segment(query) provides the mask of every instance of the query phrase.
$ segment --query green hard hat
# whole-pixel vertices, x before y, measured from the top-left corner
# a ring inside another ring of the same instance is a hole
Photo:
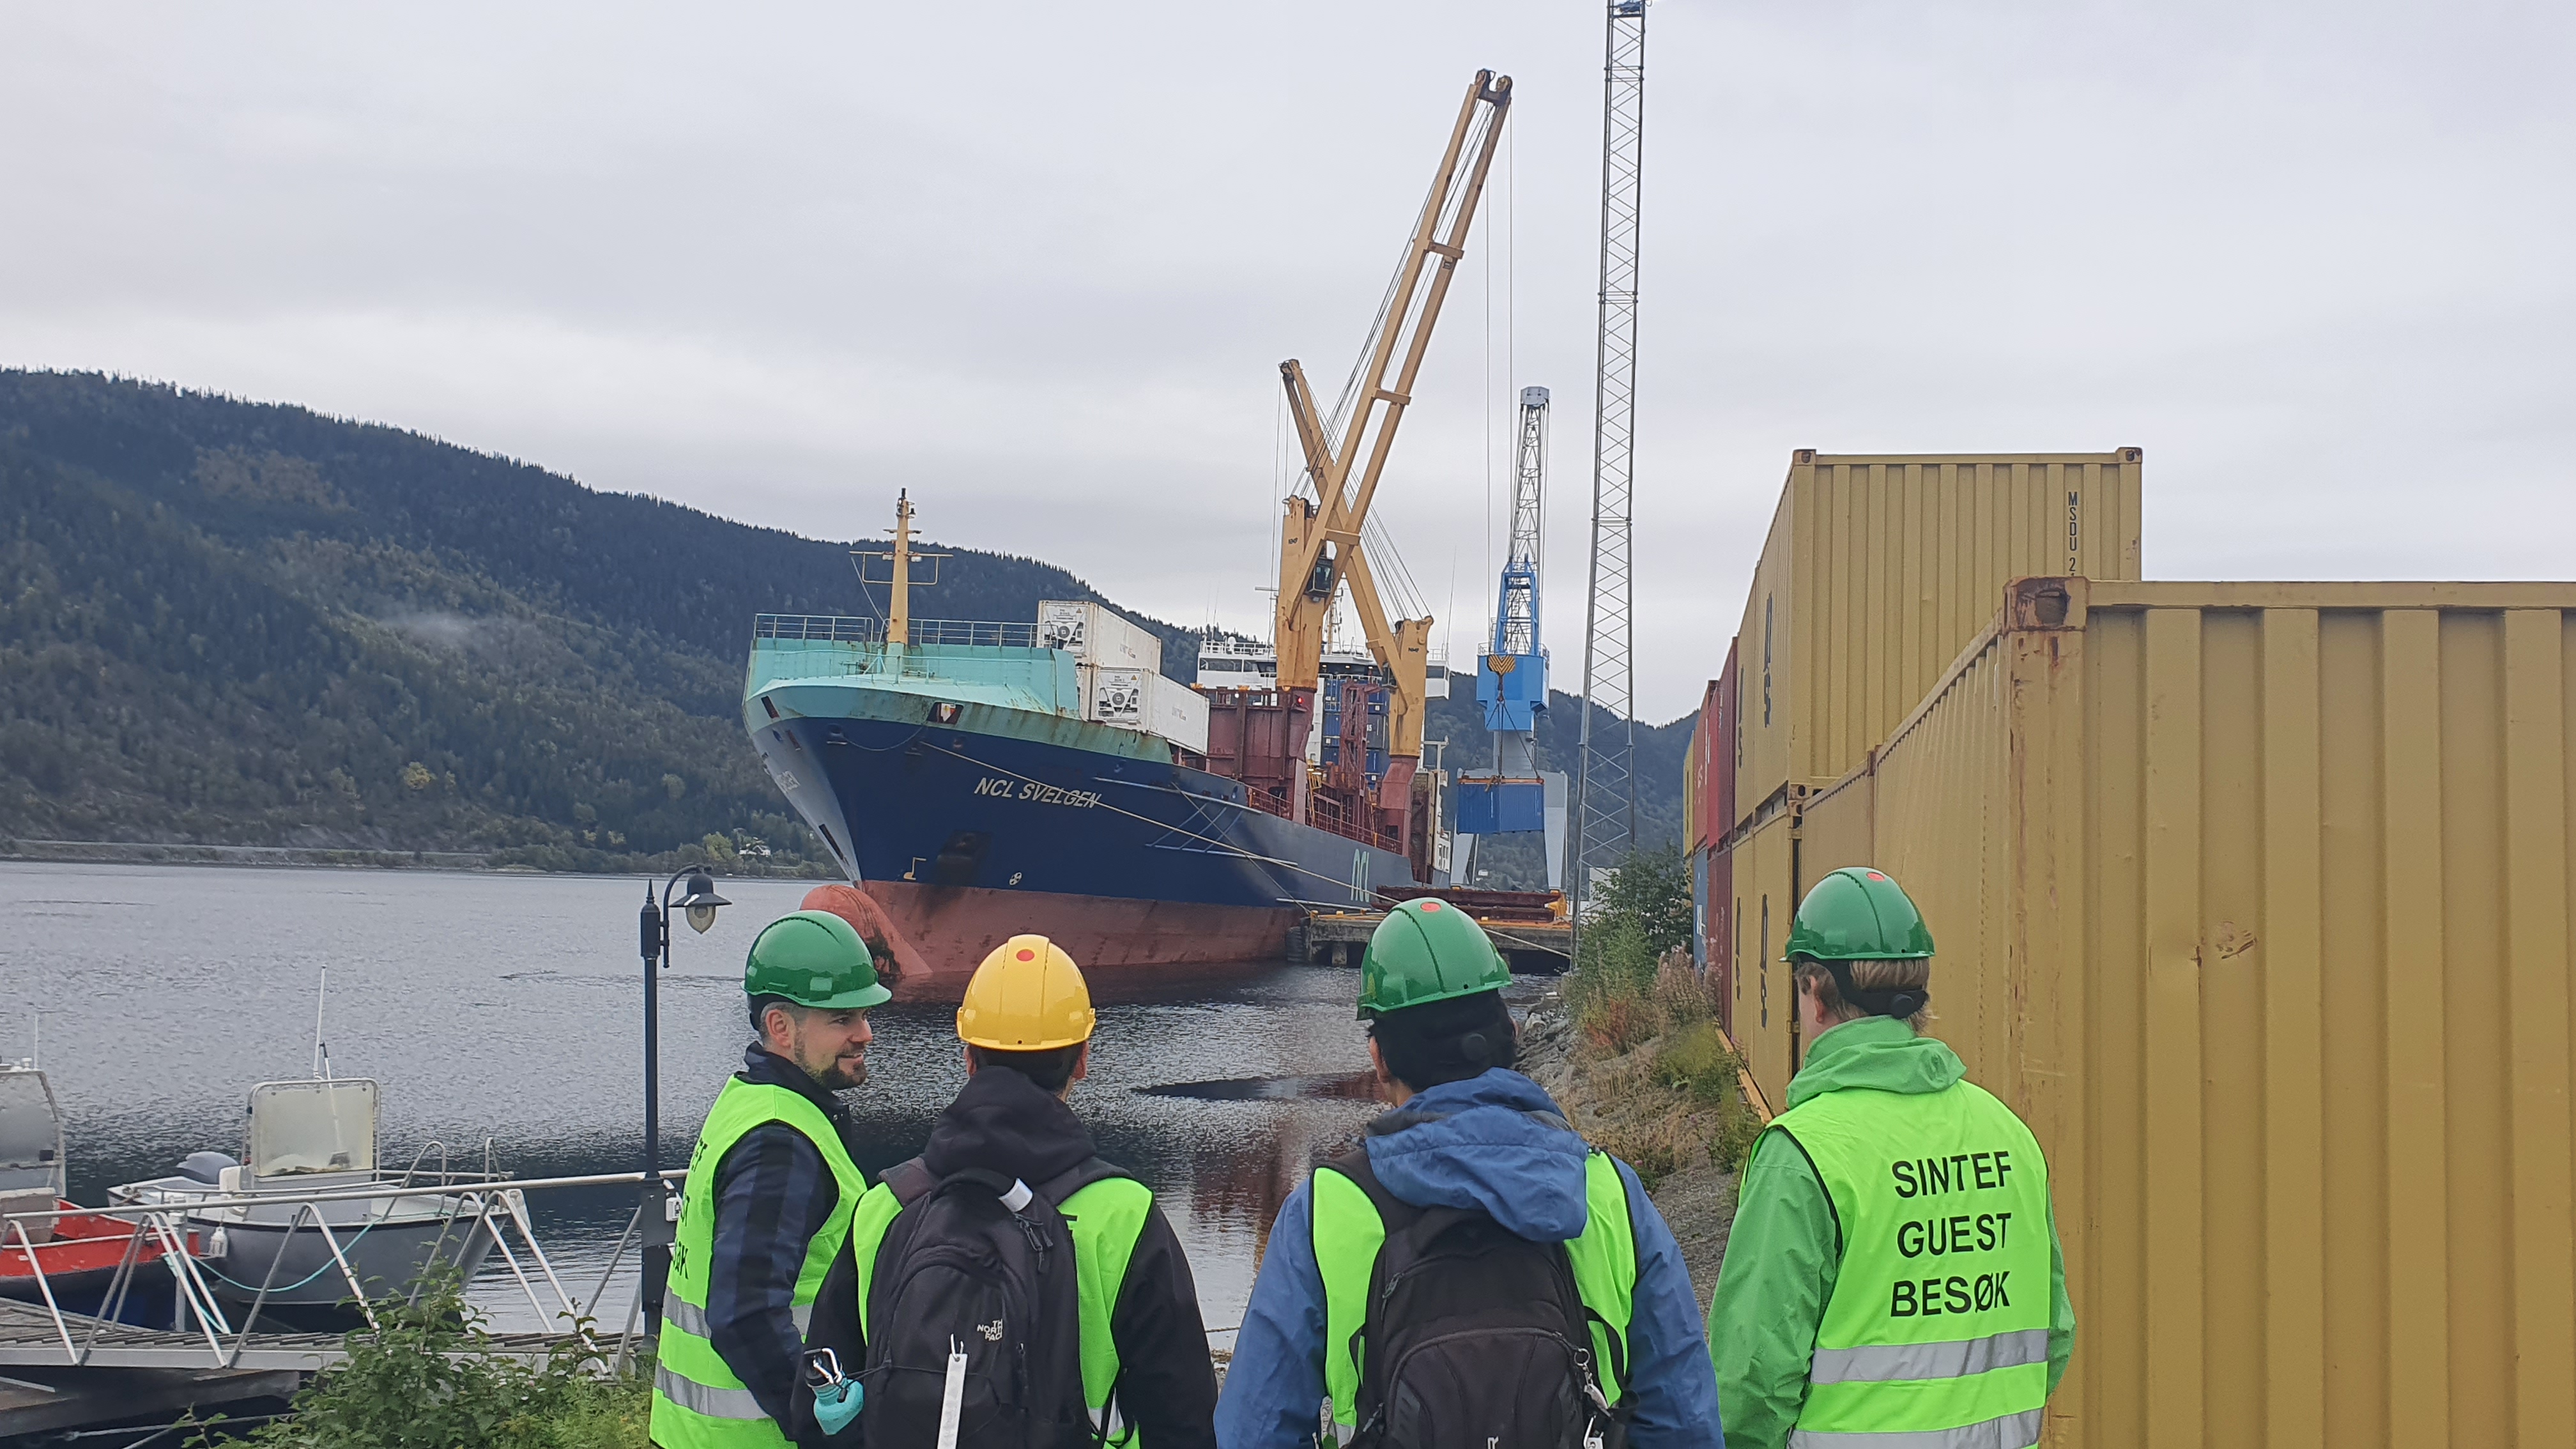
[[[1509,983],[1509,970],[1482,927],[1456,906],[1431,897],[1401,902],[1375,929],[1362,962],[1363,979],[1357,1014],[1362,1021],[1398,1009],[1499,989]]]
[[[1932,935],[1911,899],[1891,877],[1875,869],[1848,866],[1825,876],[1799,904],[1784,950],[1784,961],[1806,956],[1820,960],[1925,959],[1936,954]]]
[[[848,921],[827,911],[799,910],[770,923],[753,942],[746,959],[743,988],[751,997],[776,996],[809,1008],[838,1010],[873,1006],[889,1000],[892,992],[880,984],[868,949]]]

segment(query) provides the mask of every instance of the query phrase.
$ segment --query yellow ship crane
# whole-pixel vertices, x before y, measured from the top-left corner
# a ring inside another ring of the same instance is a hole
[[[1381,805],[1400,806],[1421,752],[1430,618],[1391,620],[1361,539],[1367,515],[1471,226],[1510,104],[1512,79],[1480,70],[1468,88],[1411,239],[1362,354],[1332,415],[1321,412],[1298,360],[1280,364],[1313,495],[1287,499],[1275,620],[1278,687],[1312,691],[1319,683],[1326,626],[1339,588],[1346,582],[1370,649],[1391,680],[1387,748],[1391,759]]]

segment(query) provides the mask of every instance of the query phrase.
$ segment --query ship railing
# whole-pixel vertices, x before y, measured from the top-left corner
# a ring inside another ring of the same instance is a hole
[[[325,1244],[337,1274],[370,1330],[381,1330],[376,1309],[394,1296],[362,1286],[343,1240],[321,1210],[327,1204],[394,1202],[437,1195],[444,1201],[439,1235],[422,1263],[462,1262],[478,1234],[487,1235],[540,1322],[558,1318],[572,1325],[568,1334],[492,1334],[499,1353],[544,1360],[570,1340],[607,1372],[622,1372],[636,1348],[641,1280],[612,1353],[593,1321],[632,1245],[639,1245],[645,1228],[642,1194],[587,1302],[568,1289],[535,1236],[527,1194],[643,1184],[642,1172],[516,1179],[466,1172],[422,1172],[418,1162],[404,1180],[370,1187],[291,1192],[211,1193],[163,1202],[86,1207],[71,1204],[0,1214],[0,1259],[22,1254],[41,1303],[0,1302],[0,1363],[97,1367],[316,1368],[339,1360],[343,1351],[302,1332],[253,1336],[291,1244],[308,1226]],[[131,1223],[125,1250],[95,1315],[65,1309],[47,1272],[34,1227],[69,1215]],[[189,1221],[231,1209],[296,1207],[238,1328],[214,1291],[212,1279],[223,1275],[202,1252],[204,1230]],[[117,1321],[134,1289],[146,1246],[155,1247],[176,1286],[173,1330],[142,1330]],[[404,1301],[416,1304],[426,1277],[410,1284]],[[659,1174],[674,1188],[686,1178],[684,1168]]]
[[[1398,851],[1399,843],[1393,835],[1375,829],[1353,816],[1335,801],[1321,797],[1310,797],[1308,804],[1309,824],[1353,841],[1390,851]]]
[[[884,620],[870,617],[766,614],[755,616],[754,639],[769,639],[868,644],[884,644],[888,627]],[[913,645],[972,646],[1030,648],[1037,647],[1037,625],[1033,622],[920,619],[909,621],[908,642]]]

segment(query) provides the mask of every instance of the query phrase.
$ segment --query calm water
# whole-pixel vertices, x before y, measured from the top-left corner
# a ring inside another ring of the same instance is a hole
[[[327,1041],[334,1073],[382,1083],[382,1160],[400,1164],[433,1139],[478,1162],[487,1137],[503,1169],[523,1177],[631,1171],[639,1165],[642,1092],[637,880],[376,871],[0,864],[9,922],[0,932],[0,1057],[26,1056],[42,1012],[43,1061],[67,1116],[73,1197],[99,1203],[108,1185],[166,1173],[190,1149],[240,1150],[242,1106],[253,1083],[305,1077],[311,1069],[317,977],[328,968]],[[1190,1253],[1209,1327],[1236,1325],[1271,1219],[1320,1146],[1345,1140],[1374,1109],[1335,1090],[1367,1061],[1352,1011],[1357,972],[1317,967],[1231,967],[1134,984],[1095,975],[1100,1017],[1092,1074],[1072,1098],[1107,1155],[1150,1183]],[[808,884],[735,880],[720,887],[734,904],[703,937],[682,929],[661,988],[664,1163],[683,1162],[702,1116],[748,1039],[738,972],[758,927],[797,906]],[[950,1003],[896,1002],[877,1010],[870,1083],[846,1097],[867,1134],[862,1166],[878,1169],[918,1152],[934,1114],[965,1080]],[[632,1204],[631,1188],[536,1198],[540,1241],[577,1297],[590,1301]],[[474,1289],[499,1326],[537,1326],[536,1315],[496,1260]],[[631,1251],[597,1316],[622,1325],[633,1291]],[[1262,1085],[1173,1092],[1173,1086],[1249,1079]]]

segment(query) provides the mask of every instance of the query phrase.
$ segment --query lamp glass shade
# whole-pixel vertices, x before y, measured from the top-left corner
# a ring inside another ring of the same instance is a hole
[[[717,908],[732,903],[715,893],[712,877],[704,871],[692,872],[687,881],[688,893],[680,903],[693,930],[703,933],[710,929],[715,919]]]

